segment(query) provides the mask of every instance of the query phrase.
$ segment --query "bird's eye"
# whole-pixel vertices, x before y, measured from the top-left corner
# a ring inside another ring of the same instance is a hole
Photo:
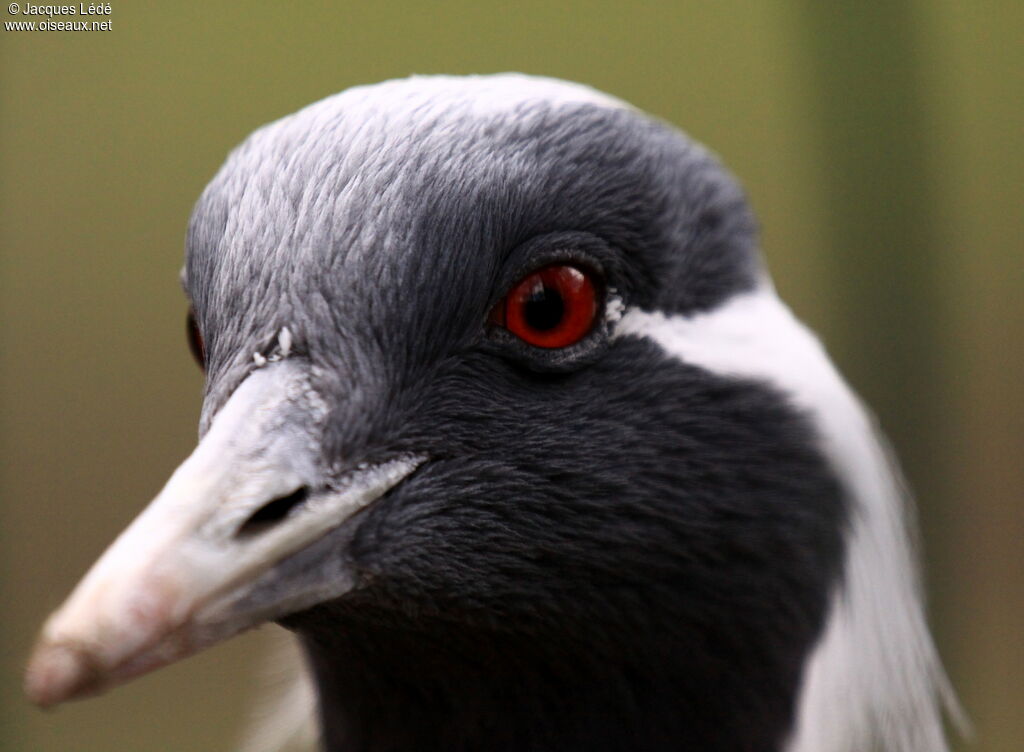
[[[522,278],[493,309],[490,316],[491,323],[503,327],[529,345],[546,349],[565,348],[582,340],[594,327],[598,312],[597,285],[589,272],[573,265],[555,264],[537,270]]]
[[[190,351],[192,355],[202,370],[205,372],[206,366],[206,350],[204,341],[197,322],[194,310],[190,308],[187,315],[186,330],[187,339]]]

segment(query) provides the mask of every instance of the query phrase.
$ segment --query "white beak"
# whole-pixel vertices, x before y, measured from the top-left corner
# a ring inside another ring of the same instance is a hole
[[[256,370],[235,390],[192,455],[175,471],[162,491],[102,556],[61,607],[47,620],[26,672],[26,692],[34,702],[46,706],[90,694],[186,656],[252,626],[342,594],[352,586],[351,578],[334,567],[333,576],[273,588],[273,566],[317,541],[402,480],[418,466],[420,459],[404,457],[343,475],[326,484],[320,462],[320,443],[326,411],[301,366],[287,359]]]

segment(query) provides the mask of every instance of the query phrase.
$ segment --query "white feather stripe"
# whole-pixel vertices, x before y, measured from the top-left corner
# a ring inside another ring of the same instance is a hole
[[[617,337],[632,335],[649,338],[678,360],[718,374],[764,381],[784,394],[813,420],[825,451],[852,498],[851,529],[842,581],[833,595],[826,628],[808,663],[800,696],[797,720],[786,752],[861,752],[878,748],[890,752],[943,752],[947,749],[942,726],[942,705],[958,720],[959,714],[925,623],[906,516],[909,505],[897,472],[879,438],[871,418],[830,362],[818,339],[793,316],[766,282],[757,291],[735,297],[716,310],[688,317],[629,309],[614,332]]]

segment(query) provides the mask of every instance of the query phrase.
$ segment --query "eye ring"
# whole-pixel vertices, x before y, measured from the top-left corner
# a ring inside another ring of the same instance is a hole
[[[186,337],[190,352],[204,374],[206,370],[206,346],[200,330],[194,310],[190,307],[187,314],[186,321]]]
[[[504,328],[528,345],[547,350],[557,350],[567,348],[581,341],[595,328],[600,311],[598,291],[599,286],[590,271],[572,264],[555,263],[533,271],[517,282],[493,309],[489,318],[491,323]]]

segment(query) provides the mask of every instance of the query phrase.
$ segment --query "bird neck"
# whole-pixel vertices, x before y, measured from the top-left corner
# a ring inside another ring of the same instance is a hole
[[[745,674],[706,657],[715,652],[660,643],[649,635],[622,635],[615,641],[582,642],[571,635],[539,632],[525,633],[448,621],[430,623],[365,614],[339,622],[336,618],[304,624],[300,634],[318,689],[324,749],[330,752],[374,752],[378,750],[646,750],[698,750],[705,752],[777,752],[791,724],[797,676],[786,676],[777,684],[755,667]]]

